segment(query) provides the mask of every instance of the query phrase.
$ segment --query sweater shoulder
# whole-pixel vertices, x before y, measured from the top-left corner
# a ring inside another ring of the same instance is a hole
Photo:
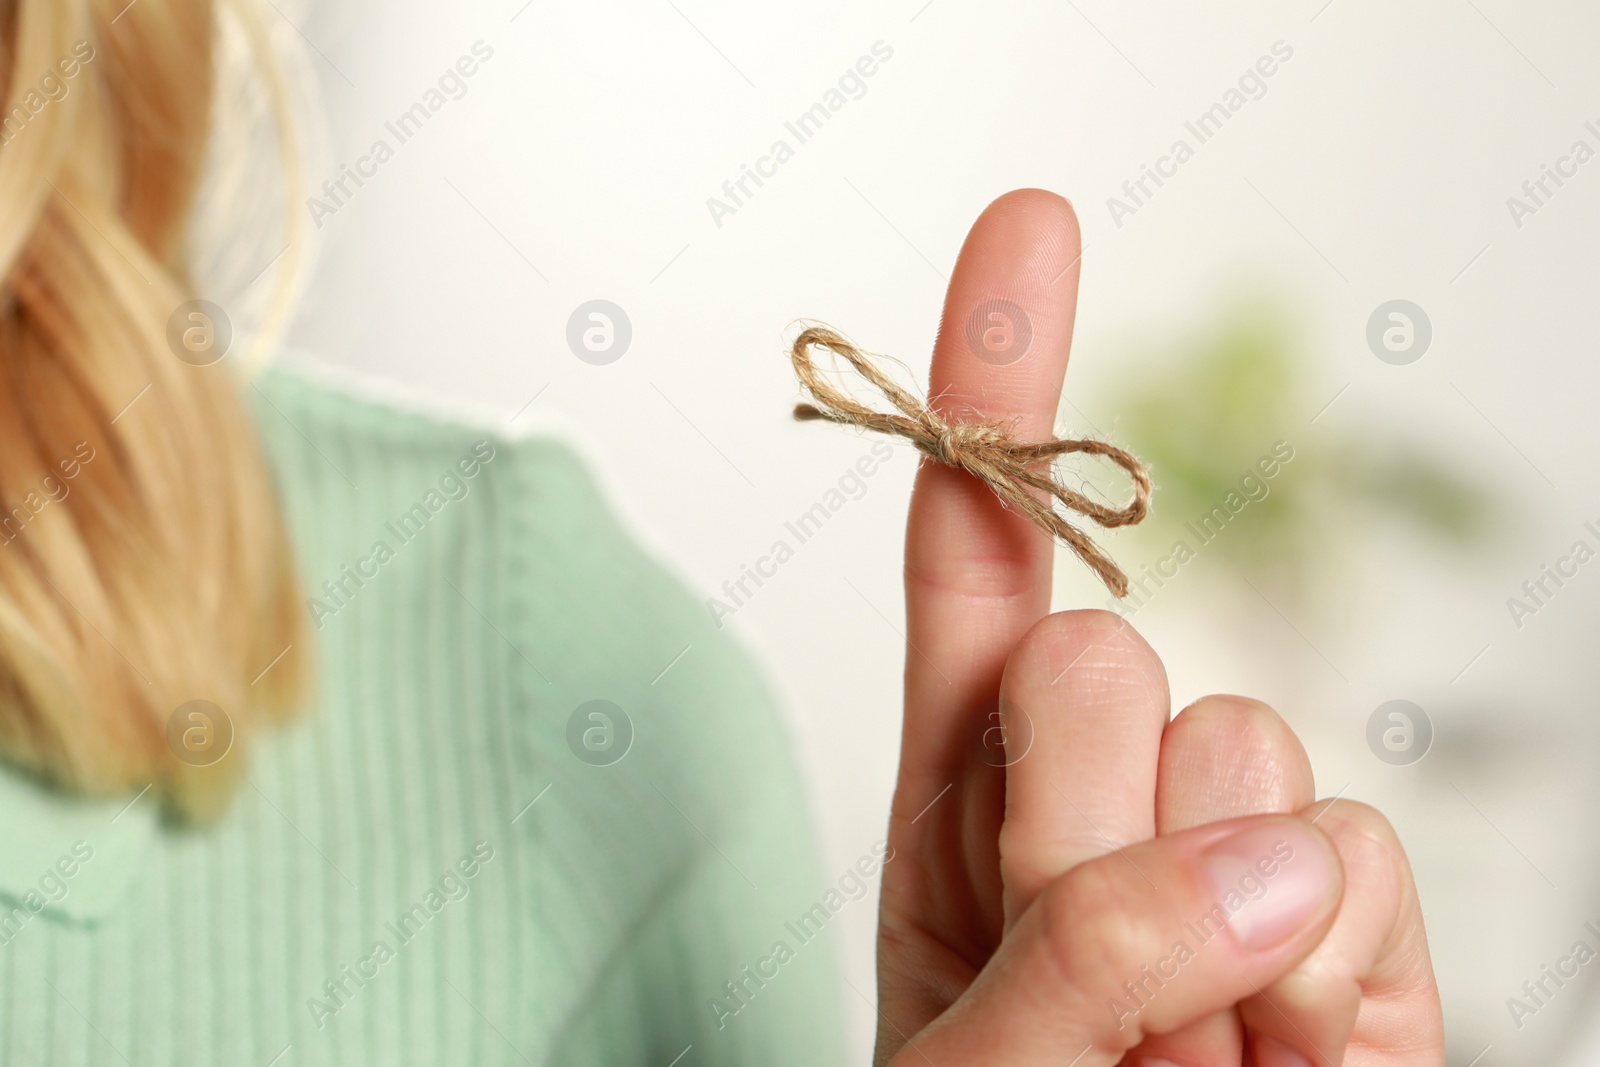
[[[603,696],[662,727],[660,756],[683,765],[731,758],[742,750],[789,769],[788,744],[773,694],[745,649],[718,622],[670,563],[643,545],[618,513],[580,452],[560,437],[518,431],[502,418],[450,410],[387,386],[294,366],[274,366],[245,386],[270,457],[311,591],[349,570],[363,571],[375,541],[388,540],[398,555],[416,557],[384,570],[407,580],[382,582],[388,611],[408,611],[448,578],[514,650],[516,665],[533,670],[537,692],[561,706]],[[760,775],[729,774],[725,766],[721,784],[742,791],[757,787]],[[427,540],[399,542],[426,520]],[[723,744],[706,744],[707,727]]]

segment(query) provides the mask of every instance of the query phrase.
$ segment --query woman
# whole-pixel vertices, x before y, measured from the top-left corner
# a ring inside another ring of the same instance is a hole
[[[763,683],[696,603],[622,531],[567,448],[385,407],[280,369],[234,376],[210,308],[194,302],[184,240],[210,131],[217,16],[204,0],[15,0],[2,8],[8,94],[0,164],[0,259],[6,267],[0,386],[0,751],[0,1063],[840,1063],[832,961],[811,943],[841,899],[881,876],[878,1062],[941,1064],[1442,1064],[1443,1034],[1419,910],[1403,852],[1380,816],[1350,801],[1316,806],[1305,752],[1270,708],[1234,697],[1207,697],[1172,720],[1161,662],[1129,626],[1106,612],[1048,613],[1051,544],[964,474],[924,463],[908,518],[906,710],[899,781],[886,840],[838,880],[816,870],[793,763]],[[1028,190],[1001,198],[976,222],[952,277],[944,319],[959,326],[978,303],[1004,295],[1034,319],[1029,356],[1003,367],[973,357],[954,328],[941,331],[929,391],[955,420],[1010,418],[1024,436],[1048,433],[1071,339],[1080,239],[1069,204]]]

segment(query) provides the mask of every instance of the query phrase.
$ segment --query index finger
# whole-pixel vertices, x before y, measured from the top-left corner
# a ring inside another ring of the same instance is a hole
[[[1053,547],[1051,539],[1016,511],[1006,509],[986,485],[964,472],[927,459],[918,471],[908,517],[905,572],[908,639],[905,716],[896,809],[908,817],[960,774],[974,723],[995,706],[1006,657],[1030,626],[1049,611]],[[1010,192],[990,204],[974,224],[962,248],[948,288],[930,374],[929,403],[950,422],[1003,421],[1019,440],[1038,441],[1051,435],[1071,343],[1077,298],[1081,235],[1072,205],[1055,194],[1033,189]]]

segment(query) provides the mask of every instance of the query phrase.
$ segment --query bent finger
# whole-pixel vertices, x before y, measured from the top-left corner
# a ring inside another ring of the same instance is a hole
[[[1390,822],[1377,810],[1355,801],[1320,802],[1302,811],[1337,846],[1346,878],[1346,891],[1337,917],[1325,940],[1293,970],[1241,1005],[1240,1010],[1260,1067],[1318,1067],[1341,1064],[1347,1067],[1438,1067],[1445,1061],[1442,1010],[1428,949],[1419,899],[1405,852]]]
[[[1160,742],[1170,707],[1167,678],[1160,659],[1127,620],[1104,610],[1080,610],[1054,613],[1031,628],[1009,657],[1001,689],[1001,714],[1007,722],[1006,812],[1000,835],[1001,876],[1004,884],[1006,925],[1011,926],[1044,887],[1077,864],[1156,836],[1154,794]]]
[[[1310,803],[1315,797],[1311,765],[1302,745],[1287,724],[1269,705],[1245,697],[1212,694],[1196,701],[1171,720],[1162,735],[1155,806],[1157,833],[1167,834],[1225,819],[1254,814],[1291,813]],[[1238,1067],[1244,1051],[1244,1027],[1237,1009],[1230,1007],[1166,1035],[1151,1036],[1136,1052],[1136,1062],[1166,1061],[1192,1067]]]

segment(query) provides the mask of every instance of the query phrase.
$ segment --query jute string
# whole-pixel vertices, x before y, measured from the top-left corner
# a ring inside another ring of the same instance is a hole
[[[1119,598],[1127,595],[1128,577],[1089,537],[1056,512],[1050,498],[1107,529],[1139,523],[1148,513],[1152,490],[1148,469],[1128,452],[1104,442],[1087,439],[1055,439],[1034,443],[1017,442],[999,425],[988,423],[952,423],[889,378],[876,364],[877,358],[825,326],[806,328],[794,341],[791,357],[799,382],[816,403],[799,403],[793,412],[796,420],[826,420],[904,438],[935,460],[978,477],[1006,504],[1025,514],[1032,522],[1072,549]],[[1129,474],[1133,488],[1133,498],[1122,509],[1109,508],[1056,481],[1051,474],[1054,458],[1071,452],[1107,457]],[[899,413],[876,411],[843,394],[822,375],[811,358],[811,347],[822,346],[840,356],[885,396]]]

